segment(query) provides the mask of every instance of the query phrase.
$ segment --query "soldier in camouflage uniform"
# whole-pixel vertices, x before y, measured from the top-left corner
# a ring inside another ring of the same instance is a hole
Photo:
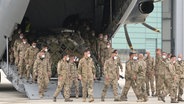
[[[64,94],[65,102],[69,102],[74,101],[70,99],[70,81],[71,75],[69,61],[69,55],[68,55],[64,53],[63,56],[63,58],[59,61],[57,66],[58,80],[58,85],[56,90],[53,96],[53,101],[56,102],[56,98],[61,91],[64,86]]]
[[[75,63],[75,57],[74,56],[70,56],[70,63],[69,61],[70,69],[71,76],[70,81],[70,88],[74,85],[75,86],[75,90],[76,98],[78,98],[79,94],[79,87],[78,74],[77,67]]]
[[[17,49],[19,61],[18,66],[18,71],[21,79],[24,75],[25,77],[26,71],[26,65],[25,67],[26,62],[24,62],[28,60],[25,59],[25,55],[26,51],[30,46],[27,42],[27,39],[23,39],[23,42],[22,43],[18,45]]]
[[[48,79],[51,74],[51,67],[49,63],[45,58],[45,54],[44,52],[40,52],[39,55],[39,59],[37,58],[34,63],[33,70],[35,71],[33,71],[34,73],[37,77],[39,92],[40,97],[41,99],[44,95],[44,89],[45,91],[48,85]]]
[[[138,100],[136,101],[141,102],[145,102],[149,99],[148,98],[146,91],[145,84],[146,70],[146,66],[147,68],[146,63],[143,59],[143,54],[139,54],[139,61],[138,62],[139,66],[138,70],[136,83],[137,83],[136,89],[139,91],[138,96]]]
[[[178,101],[184,101],[182,98],[184,85],[184,61],[182,59],[182,54],[179,54],[178,57],[178,59],[175,65],[176,71],[176,73],[178,76],[179,83],[178,88]]]
[[[104,68],[104,78],[105,76],[104,80],[105,79],[104,83],[104,87],[102,91],[101,101],[105,101],[104,100],[107,90],[110,86],[111,84],[113,88],[114,100],[115,101],[120,101],[118,94],[118,85],[117,87],[119,76],[119,70],[117,70],[117,66],[118,68],[116,58],[117,57],[115,51],[112,52],[111,50],[111,57],[105,61]]]
[[[102,57],[103,57],[103,65],[107,59],[108,60],[111,56],[113,50],[110,43],[108,42],[107,41],[107,46],[108,47],[104,48],[104,53]]]
[[[146,56],[145,59],[144,59],[147,65],[146,72],[146,87],[147,95],[149,96],[150,95],[149,90],[150,92],[150,87],[151,85],[152,96],[156,95],[155,94],[154,79],[154,72],[155,74],[154,69],[154,60],[150,55],[150,51],[147,50],[145,56]]]
[[[122,73],[123,71],[123,66],[121,62],[121,60],[118,54],[118,51],[116,49],[115,52],[117,57],[116,62],[117,60],[118,69],[118,71],[120,67],[121,71]]]
[[[161,49],[156,49],[156,54],[155,67],[155,74],[156,88],[156,94],[154,95],[158,96],[158,100],[161,100],[159,96],[160,94],[160,88],[162,84],[162,82],[160,85],[159,80],[159,78],[162,73],[159,72],[162,71],[161,62],[162,58],[161,53]],[[162,80],[162,79],[161,78],[161,80]]]
[[[126,62],[125,77],[125,85],[122,91],[122,93],[120,99],[123,101],[127,101],[127,95],[130,88],[131,87],[132,87],[135,94],[138,99],[138,92],[136,88],[137,82],[136,84],[138,70],[139,66],[137,58],[137,55],[135,51],[132,52],[130,52],[129,56],[130,56],[129,60]]]
[[[167,54],[163,53],[163,57],[164,56],[161,64],[162,66],[162,70],[164,70],[164,76],[161,78],[165,79],[160,81],[164,81],[159,83],[164,83],[167,89],[168,90],[162,90],[161,99],[164,103],[165,101],[165,97],[169,94],[170,94],[171,102],[172,103],[178,103],[177,98],[176,100],[177,96],[177,87],[176,82],[177,84],[176,80],[177,82],[177,75],[175,69],[174,63],[175,63],[176,58],[173,54],[171,57],[171,58],[170,62],[167,62],[166,60]]]
[[[32,46],[29,47],[26,51],[25,56],[26,62],[26,66],[27,74],[26,72],[27,76],[26,74],[27,82],[29,79],[31,74],[32,79],[33,83],[35,79],[35,76],[33,72],[33,66],[35,59],[36,61],[36,56],[39,51],[39,50],[36,46],[36,42],[32,42]]]
[[[93,86],[96,73],[96,69],[95,68],[94,63],[91,57],[90,57],[91,55],[89,50],[85,50],[84,55],[82,59],[80,59],[78,66],[78,72],[80,81],[81,79],[82,84],[82,88],[83,102],[86,102],[87,92],[89,97],[89,102],[93,102],[94,101],[93,92]]]
[[[24,36],[24,35],[21,33],[19,37],[21,38],[16,39],[13,46],[13,49],[15,61],[15,65],[18,66],[19,60],[18,52],[17,49],[20,43],[21,45],[22,41],[22,40]]]

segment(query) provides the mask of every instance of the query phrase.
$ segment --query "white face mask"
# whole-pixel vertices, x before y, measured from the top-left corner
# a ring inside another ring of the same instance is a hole
[[[114,60],[118,59],[117,58],[117,56],[114,56]]]
[[[20,36],[20,39],[23,39],[23,36]]]
[[[45,58],[45,55],[42,55],[41,58]]]
[[[109,44],[107,47],[108,48],[110,48]]]
[[[162,56],[164,60],[166,57],[165,55]]]
[[[181,58],[178,58],[178,61],[181,61]]]
[[[137,57],[135,56],[134,55],[133,60],[137,60]]]
[[[45,52],[49,51],[47,50],[49,49],[45,49]]]
[[[23,43],[26,44],[25,40]]]
[[[68,57],[66,59],[68,62],[70,58]]]
[[[173,61],[173,63],[176,63],[176,61]]]
[[[145,58],[146,57],[149,55],[145,54]]]
[[[92,55],[90,54],[86,55],[89,57]]]
[[[31,46],[34,48],[36,48],[36,46]]]

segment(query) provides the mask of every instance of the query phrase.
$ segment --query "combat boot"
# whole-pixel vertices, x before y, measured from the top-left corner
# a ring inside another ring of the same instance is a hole
[[[146,96],[144,96],[144,102],[147,102],[148,101],[148,97]]]
[[[78,99],[78,97],[80,96],[76,95],[76,99]]]
[[[178,101],[184,102],[184,100],[180,97],[178,97]]]
[[[120,99],[122,101],[127,101],[127,97],[123,96],[121,96]]]
[[[141,98],[136,101],[138,102],[144,102],[144,99]]]
[[[116,96],[114,99],[114,101],[121,101],[119,97],[120,96]]]
[[[86,98],[83,98],[82,102],[86,102]]]
[[[101,96],[101,101],[104,102],[105,100],[104,101],[105,97],[103,96]]]
[[[156,96],[155,95],[154,91],[152,91],[152,97]]]
[[[56,97],[53,97],[53,102],[56,102]]]
[[[171,99],[171,103],[177,103],[179,102],[175,100],[177,99]]]
[[[163,102],[165,102],[165,97],[161,96],[160,97]]]
[[[90,97],[89,102],[93,102],[94,100],[94,98],[92,97]]]
[[[65,102],[72,102],[73,100],[69,98],[65,99]]]

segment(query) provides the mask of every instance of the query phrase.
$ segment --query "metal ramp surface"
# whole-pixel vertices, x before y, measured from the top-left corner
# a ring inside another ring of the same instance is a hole
[[[38,84],[32,83],[33,84],[27,83],[24,84],[26,95],[27,95],[29,99],[33,100],[37,100],[40,99],[38,92]],[[53,95],[57,87],[57,81],[50,81],[49,85],[48,86],[47,91],[44,92],[44,97],[41,99],[52,99],[53,97]],[[59,98],[57,99],[63,98],[63,97],[60,93],[57,98]]]

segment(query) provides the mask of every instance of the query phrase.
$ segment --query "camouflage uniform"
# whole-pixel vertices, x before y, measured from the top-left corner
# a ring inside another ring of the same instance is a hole
[[[145,101],[149,100],[148,99],[146,92],[145,84],[146,70],[146,62],[142,59],[141,58],[138,62],[139,66],[137,76],[137,81],[136,79],[137,86],[136,87],[138,91],[138,99]]]
[[[113,92],[115,101],[119,99],[118,94],[118,87],[117,87],[119,75],[119,70],[117,70],[117,61],[115,61],[111,56],[109,59],[105,61],[104,68],[104,77],[107,78],[109,78],[104,81],[104,87],[102,91],[102,99],[101,97],[102,101],[103,101],[105,97],[107,90],[111,84],[113,88]]]
[[[36,59],[34,63],[33,70],[35,71],[32,71],[36,74],[34,75],[37,75],[38,86],[39,88],[39,93],[40,97],[43,97],[44,95],[44,90],[47,88],[49,81],[48,82],[49,77],[48,73],[51,73],[51,67],[47,60],[45,59]]]
[[[179,83],[178,88],[179,88],[178,91],[178,100],[182,100],[183,91],[184,85],[184,61],[183,60],[181,61],[177,61],[175,65],[176,71],[176,73],[178,76]]]
[[[22,43],[22,39],[18,38],[19,39],[15,40],[13,47],[14,56],[15,60],[15,65],[18,66],[19,60],[18,52],[17,49],[20,43],[21,44]]]
[[[123,71],[123,68],[120,57],[118,55],[116,61],[117,61],[118,69],[118,71],[120,67],[121,71]]]
[[[77,67],[75,63],[70,62],[69,65],[70,63],[70,71],[71,75],[70,82],[70,89],[73,85],[74,83],[75,86],[75,93],[77,98],[79,95],[79,87],[78,74]]]
[[[104,51],[103,57],[102,55],[103,59],[103,63],[102,63],[104,66],[105,61],[109,59],[111,56],[111,54],[113,50],[110,46],[110,48],[105,47],[107,48],[104,48],[103,52]]]
[[[54,98],[56,98],[61,91],[64,85],[64,96],[65,100],[70,98],[70,79],[71,75],[70,70],[70,66],[68,62],[63,60],[63,59],[59,61],[57,66],[58,78],[58,85],[56,90],[54,94]],[[60,80],[60,76],[62,79],[63,80]]]
[[[161,63],[162,59],[162,57],[157,55],[156,57],[156,61],[154,62],[156,62],[155,67],[155,72],[156,86],[156,95],[158,95],[159,97],[161,90],[161,86],[163,86],[163,83],[162,83],[161,84],[159,80],[162,80],[162,82],[164,82],[163,81],[162,77],[160,76],[163,76],[163,71]]]
[[[151,85],[152,96],[153,96],[155,92],[154,81],[154,59],[151,57],[147,57],[146,56],[145,61],[147,65],[146,72],[146,91],[149,96],[150,87]]]
[[[99,39],[97,43],[98,43],[97,49],[98,53],[98,59],[102,66],[103,66],[103,61],[104,59],[103,55],[104,57],[104,48],[106,48],[106,43],[105,45],[104,41]]]
[[[139,66],[138,61],[130,60],[126,62],[125,78],[125,85],[122,91],[121,98],[121,100],[126,100],[127,99],[127,95],[130,88],[131,87],[132,87],[135,94],[138,99],[138,92],[136,88],[137,82],[136,84],[136,79],[138,71]]]
[[[25,59],[27,60],[26,66],[27,74],[26,72],[27,76],[27,79],[31,78],[30,77],[31,74],[33,80],[35,80],[35,76],[33,72],[33,66],[35,59],[36,61],[36,56],[39,50],[38,48],[33,48],[33,46],[30,46],[26,51],[25,55]]]
[[[82,57],[84,58],[80,59],[78,67],[78,74],[81,75],[82,87],[82,91],[83,99],[85,102],[87,95],[88,92],[89,98],[94,100],[93,95],[93,88],[94,80],[94,76],[96,73],[96,72],[93,60],[89,56],[89,58]]]
[[[158,81],[161,83],[164,83],[165,87],[166,85],[167,90],[162,90],[162,95],[161,93],[162,101],[169,93],[170,95],[171,101],[175,101],[177,97],[176,95],[177,93],[177,87],[175,81],[176,83],[176,76],[177,78],[175,68],[176,67],[172,64],[174,63],[169,63],[165,61],[162,61],[163,69],[161,70],[164,70],[164,74],[162,78],[165,80],[160,80]],[[164,81],[162,82],[160,82],[160,81]]]
[[[25,66],[27,62],[24,62],[28,60],[25,59],[25,55],[26,51],[30,46],[28,43],[24,44],[25,43],[22,43],[18,45],[17,50],[19,58],[18,69],[20,77],[22,77],[26,72],[25,68],[27,67]]]

